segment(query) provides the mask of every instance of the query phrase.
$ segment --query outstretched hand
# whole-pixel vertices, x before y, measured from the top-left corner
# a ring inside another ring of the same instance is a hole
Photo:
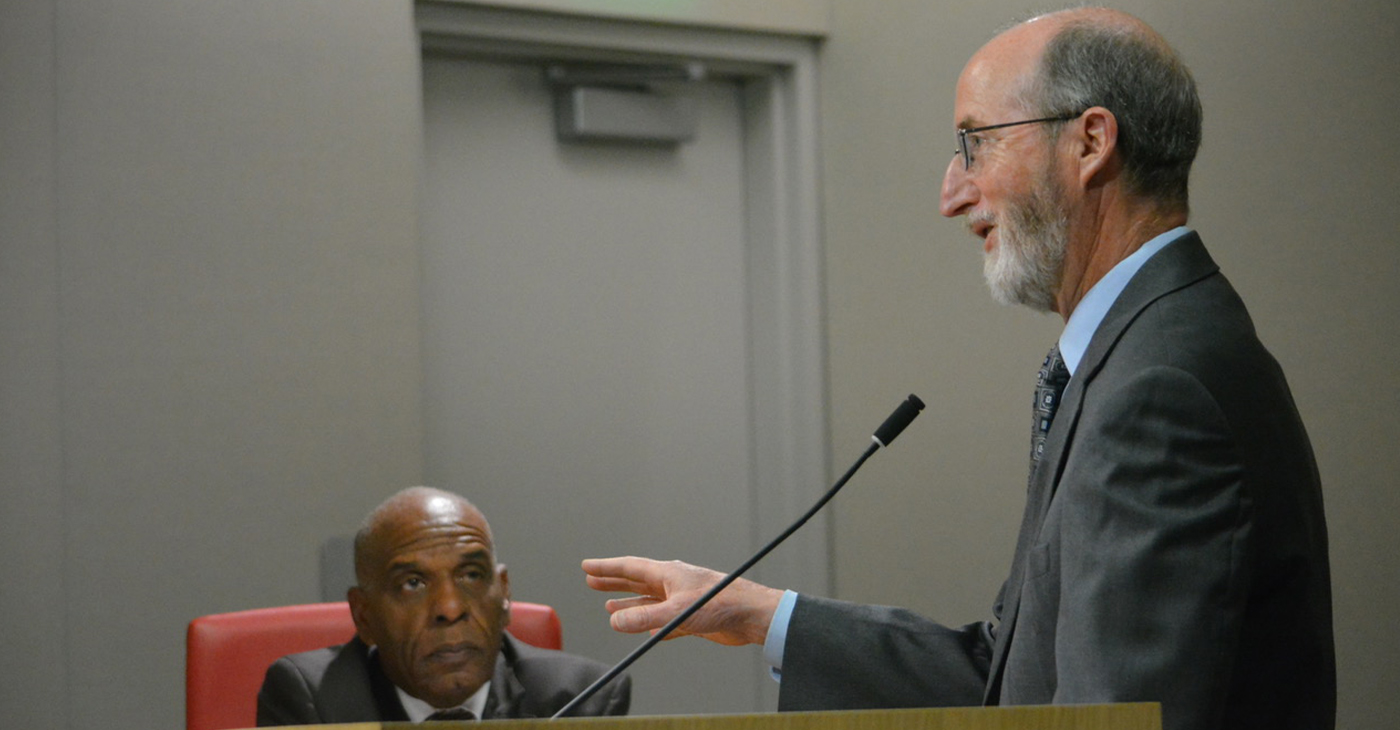
[[[612,628],[623,633],[655,632],[681,613],[723,578],[725,574],[678,561],[665,562],[636,557],[583,560],[588,587],[599,591],[633,593],[633,597],[610,599],[606,604]],[[763,644],[774,612],[782,596],[782,591],[738,578],[668,636],[695,635],[725,645]]]

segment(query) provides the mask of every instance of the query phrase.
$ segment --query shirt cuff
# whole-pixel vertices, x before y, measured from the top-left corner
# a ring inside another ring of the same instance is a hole
[[[790,590],[786,590],[774,614],[767,633],[763,649],[764,657],[771,668],[775,678],[779,677],[781,672],[789,623],[798,595]]]

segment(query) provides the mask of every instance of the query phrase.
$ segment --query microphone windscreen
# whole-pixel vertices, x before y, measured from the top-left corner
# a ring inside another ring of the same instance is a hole
[[[874,438],[882,447],[888,447],[892,442],[914,419],[926,405],[914,394],[910,394],[906,400],[898,406],[895,410],[874,433]]]

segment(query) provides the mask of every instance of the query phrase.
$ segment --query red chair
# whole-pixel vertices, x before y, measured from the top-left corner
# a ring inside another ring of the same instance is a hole
[[[284,655],[345,643],[356,633],[347,602],[338,602],[257,609],[198,617],[189,624],[187,637],[186,696],[186,730],[223,730],[256,726],[256,697],[268,666]],[[562,649],[562,627],[556,612],[551,606],[512,601],[509,631],[515,638],[538,647]]]

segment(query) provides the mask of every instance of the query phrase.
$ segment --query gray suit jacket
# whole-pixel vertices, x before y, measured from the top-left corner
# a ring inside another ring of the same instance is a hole
[[[1193,233],[1149,259],[1110,309],[1065,392],[1030,487],[1011,571],[993,608],[993,620],[950,629],[906,611],[802,597],[793,611],[783,669],[780,709],[1159,701],[1166,729],[1332,728],[1335,714],[1335,679],[1327,541],[1319,479],[1311,448],[1281,370],[1258,340],[1244,306]]]
[[[372,722],[406,722],[408,718],[393,687],[364,643],[355,637],[348,644],[279,658],[268,670],[258,696],[257,724],[261,726]],[[607,667],[589,659],[523,644],[507,634],[495,668],[484,719],[550,717],[606,671]],[[623,674],[605,686],[570,714],[574,716],[625,715],[630,705],[630,678]]]

